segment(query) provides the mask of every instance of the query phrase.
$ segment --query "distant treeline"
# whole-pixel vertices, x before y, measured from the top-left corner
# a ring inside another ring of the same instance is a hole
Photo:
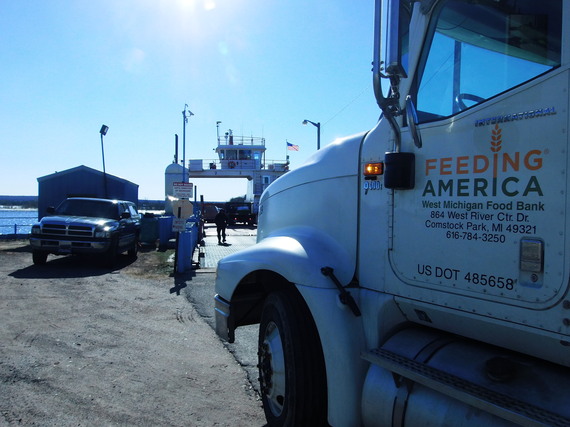
[[[18,196],[0,195],[0,206],[16,206],[27,209],[37,209],[38,205],[38,196]]]
[[[165,208],[165,201],[163,200],[146,200],[148,199],[141,200],[139,199],[138,205],[138,209],[141,210],[164,210]]]
[[[18,196],[0,195],[0,206],[6,206],[10,207],[15,206],[26,209],[38,209],[38,196]],[[138,208],[142,210],[165,210],[165,200],[157,200],[139,199]],[[229,200],[231,202],[243,202],[246,197],[235,197]],[[207,202],[222,205],[227,202]]]
[[[10,207],[14,206],[26,209],[38,209],[38,196],[18,196],[0,195],[0,206],[5,206]],[[149,200],[145,199],[143,200],[139,200],[139,209],[150,210],[165,210],[165,200]]]

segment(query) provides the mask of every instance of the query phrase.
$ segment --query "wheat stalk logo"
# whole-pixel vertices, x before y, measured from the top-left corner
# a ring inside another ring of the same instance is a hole
[[[500,151],[502,147],[501,148],[502,140],[502,130],[499,126],[497,123],[492,131],[491,142],[491,150],[494,154]]]

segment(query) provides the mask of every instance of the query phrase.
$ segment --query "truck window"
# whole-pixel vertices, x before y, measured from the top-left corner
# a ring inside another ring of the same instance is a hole
[[[119,210],[118,211],[119,218],[121,218],[121,215],[126,212],[129,213],[128,207],[126,203],[119,203],[118,206]]]
[[[119,218],[115,204],[108,202],[95,200],[75,199],[67,199],[60,204],[56,210],[56,214],[61,215],[74,216],[98,217],[102,218],[117,219]]]
[[[450,0],[443,3],[432,19],[430,34],[420,69],[416,104],[420,123],[450,116],[534,78],[560,65],[561,53],[562,1],[511,0],[501,1],[484,0],[474,3],[458,0]]]
[[[138,212],[135,206],[131,204],[127,204],[127,205],[129,212],[133,218],[137,216],[138,216]]]

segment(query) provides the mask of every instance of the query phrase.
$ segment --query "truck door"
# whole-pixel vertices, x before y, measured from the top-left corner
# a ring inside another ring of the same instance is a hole
[[[473,2],[450,0],[439,4],[433,12],[425,44],[410,94],[416,106],[423,147],[415,148],[409,128],[402,128],[402,150],[415,152],[415,187],[411,190],[395,190],[393,198],[392,234],[390,264],[400,283],[391,285],[394,293],[413,297],[415,292],[428,296],[425,291],[440,291],[538,309],[550,306],[560,299],[568,281],[565,258],[568,167],[568,68],[561,65],[562,1]]]

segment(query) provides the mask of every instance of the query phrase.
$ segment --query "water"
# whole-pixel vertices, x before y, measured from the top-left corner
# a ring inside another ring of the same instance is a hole
[[[37,210],[27,209],[0,209],[0,235],[15,234],[19,234],[26,235],[30,233],[31,229],[31,225],[37,222]]]

